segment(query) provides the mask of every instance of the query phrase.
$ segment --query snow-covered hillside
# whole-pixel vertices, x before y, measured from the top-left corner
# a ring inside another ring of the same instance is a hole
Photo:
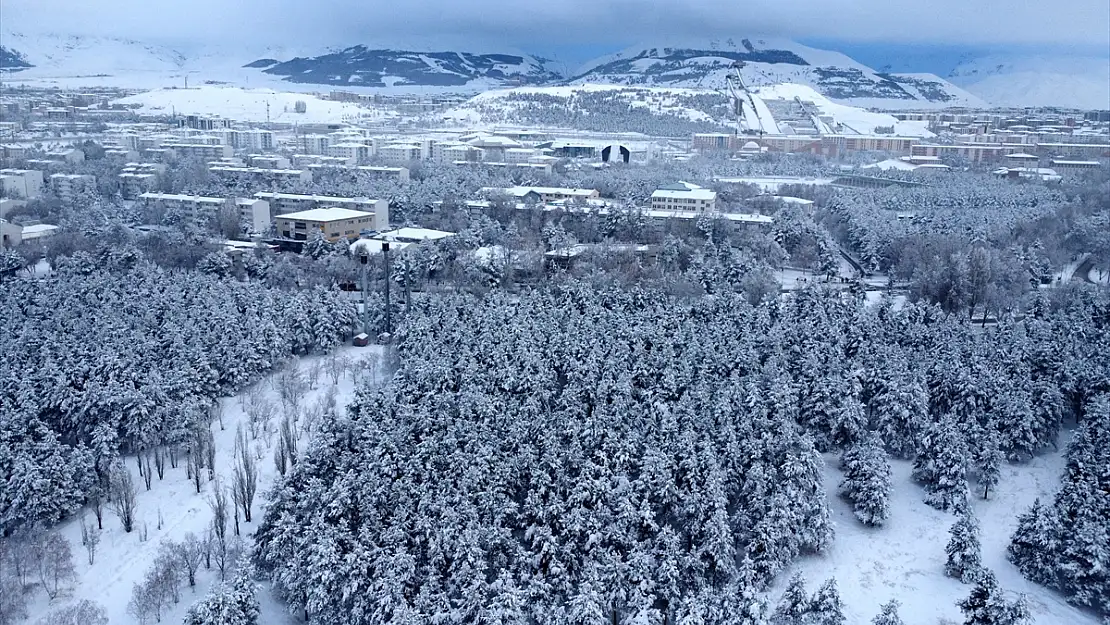
[[[636,132],[660,136],[679,136],[693,132],[727,131],[734,126],[728,97],[713,90],[703,89],[585,84],[559,87],[526,87],[483,93],[447,112],[444,117],[451,122],[474,124],[516,124],[615,132]],[[922,122],[900,122],[892,116],[834,102],[807,85],[782,84],[760,88],[756,93],[756,102],[781,100],[793,103],[796,98],[812,105],[820,114],[831,118],[832,130],[850,134],[872,134],[877,127],[892,127],[899,136],[933,136]],[[783,132],[765,105],[758,109],[766,131],[772,133]]]
[[[276,59],[261,59],[250,63],[266,73],[282,77],[289,82],[369,87],[423,86],[468,88],[489,88],[517,84],[544,84],[560,79],[559,74],[545,67],[547,60],[531,56],[503,54],[477,54],[466,52],[420,52],[399,50],[373,49],[361,45],[319,56],[294,58],[283,62]]]
[[[741,73],[747,85],[752,88],[783,83],[807,84],[827,97],[838,101],[895,108],[918,107],[980,106],[983,102],[936,76],[881,74],[841,53],[807,47],[791,41],[763,39],[753,40],[737,38],[710,42],[672,42],[665,45],[638,46],[589,62],[570,80],[571,84],[604,83],[613,84],[699,88],[725,90],[728,76],[737,62],[743,63]]]
[[[116,100],[118,104],[138,106],[141,114],[195,114],[219,116],[240,121],[257,122],[283,122],[318,123],[351,121],[382,118],[386,113],[351,103],[324,100],[312,95],[277,91],[272,89],[245,89],[237,87],[203,86],[194,88],[170,88],[158,89]],[[295,113],[295,105],[299,100],[307,105],[304,113]]]
[[[1082,57],[1010,57],[988,56],[963,63],[954,69],[949,76],[951,81],[962,86],[967,90],[998,106],[1054,106],[1084,109],[1105,109],[1110,106],[1110,58]]]

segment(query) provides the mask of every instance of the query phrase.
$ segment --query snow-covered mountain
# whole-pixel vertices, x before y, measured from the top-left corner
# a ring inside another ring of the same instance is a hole
[[[381,49],[374,49],[360,45],[319,56],[294,58],[283,62],[276,59],[260,59],[248,64],[268,74],[282,77],[289,82],[369,87],[422,86],[435,87],[473,87],[489,88],[501,86],[546,84],[561,79],[560,75],[546,66],[551,61],[533,56],[505,54],[482,54],[449,51],[427,52]]]
[[[1110,58],[1072,56],[1020,57],[987,56],[961,63],[948,76],[952,82],[996,105],[1021,107],[1030,106],[1054,106],[1084,109],[1105,109],[1110,106]]]
[[[894,108],[917,107],[983,106],[985,102],[933,74],[882,74],[840,53],[812,48],[787,40],[751,39],[738,38],[705,42],[676,42],[663,45],[637,46],[613,55],[602,57],[583,66],[569,82],[574,85],[595,83],[725,90],[728,76],[737,62],[744,63],[740,73],[750,88],[786,83],[808,85],[832,100],[865,106],[878,106]]]

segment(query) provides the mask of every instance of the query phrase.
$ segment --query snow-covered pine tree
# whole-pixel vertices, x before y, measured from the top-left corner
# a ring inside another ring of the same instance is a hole
[[[819,625],[845,625],[846,619],[843,610],[843,603],[840,597],[835,578],[828,578],[813,596],[810,605],[810,613],[806,619],[806,624]]]
[[[914,461],[913,478],[922,483],[927,494],[925,499],[926,503],[941,510],[949,510],[966,504],[967,496],[966,468],[968,460],[967,447],[962,433],[954,418],[949,415],[929,425],[922,440],[917,456]]]
[[[257,625],[259,617],[259,605],[256,595],[256,584],[252,578],[254,569],[244,557],[233,579],[228,583],[218,586],[203,599],[190,607],[184,621],[184,625]]]
[[[898,613],[898,609],[901,604],[895,599],[893,599],[882,606],[880,613],[873,618],[871,625],[905,625]]]
[[[1056,587],[1056,575],[1055,568],[1059,552],[1059,529],[1053,508],[1043,506],[1038,498],[1028,511],[1019,516],[1017,526],[1007,550],[1007,557],[1022,573],[1027,579],[1050,586]]]
[[[969,596],[957,603],[965,617],[964,625],[1029,625],[1031,618],[1024,596],[1019,596],[1015,602],[1007,601],[992,571],[984,570],[977,581]]]
[[[975,451],[978,479],[978,484],[982,490],[982,498],[987,499],[991,490],[997,485],[1001,476],[1002,465],[1005,461],[1004,455],[999,446],[999,435],[992,427],[987,435],[982,438],[979,444],[980,448]]]
[[[853,503],[853,509],[857,518],[866,525],[879,526],[889,517],[889,502],[891,486],[891,471],[881,438],[875,433],[870,433],[844,453],[841,459],[841,467],[845,477],[840,486],[840,494]]]
[[[946,553],[945,575],[958,579],[964,583],[970,583],[976,580],[982,568],[981,559],[981,548],[978,534],[979,526],[970,508],[966,507],[950,530],[950,539],[945,549]]]
[[[769,625],[799,625],[802,621],[812,610],[812,601],[805,587],[805,579],[801,573],[797,573],[791,577],[787,587],[769,620]]]

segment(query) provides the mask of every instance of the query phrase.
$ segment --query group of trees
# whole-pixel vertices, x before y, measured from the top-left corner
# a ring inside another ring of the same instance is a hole
[[[1075,604],[1092,608],[1110,618],[1110,484],[1110,395],[1102,395],[1092,404],[1085,421],[1068,448],[1066,468],[1062,477],[1063,485],[1050,504],[1042,504],[1039,500],[1021,517],[1008,550],[1008,557],[1029,579],[1061,591]]]
[[[183,455],[191,473],[213,464],[206,443],[211,422],[218,416],[216,397],[243,386],[296,354],[326,351],[351,335],[357,321],[354,306],[337,292],[324,290],[283,291],[255,282],[241,282],[159,269],[134,249],[92,257],[81,253],[59,259],[57,271],[45,280],[20,280],[7,285],[0,309],[0,421],[0,478],[6,485],[0,496],[0,530],[6,533],[26,524],[56,522],[89,501],[114,509],[128,531],[134,526],[134,484],[129,472],[112,470],[120,453],[138,453],[142,478],[149,490],[152,473],[162,480],[166,461],[175,468]]]
[[[346,416],[326,425],[282,482],[259,530],[256,561],[291,605],[306,612],[310,622],[383,623],[411,614],[522,622],[531,615],[556,624],[592,616],[624,622],[699,614],[747,614],[766,584],[799,553],[822,550],[832,538],[818,452],[845,449],[843,491],[864,523],[881,524],[889,504],[889,455],[912,459],[929,503],[942,509],[966,510],[973,483],[979,496],[989,496],[1005,458],[1020,462],[1053,447],[1064,421],[1095,422],[1095,398],[1110,377],[1110,299],[1105,292],[1083,291],[1038,299],[1027,319],[984,332],[926,305],[864,307],[816,287],[755,306],[727,291],[710,298],[675,298],[655,290],[618,290],[595,283],[566,282],[516,296],[440,296],[417,304],[397,338],[403,366],[388,388],[360,394]],[[972,570],[972,563],[953,559],[953,566]],[[989,585],[982,574],[965,578]]]

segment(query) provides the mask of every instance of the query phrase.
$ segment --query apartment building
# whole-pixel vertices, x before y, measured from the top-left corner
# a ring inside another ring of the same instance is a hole
[[[136,199],[143,193],[152,191],[156,188],[159,177],[166,171],[166,165],[159,163],[140,163],[132,162],[126,164],[118,178],[120,183],[121,195],[126,199]]]
[[[311,154],[294,154],[292,157],[292,167],[297,168],[311,168],[312,166],[331,167],[347,167],[357,165],[356,158],[339,157]]]
[[[717,192],[692,184],[680,182],[676,184],[663,187],[654,191],[651,197],[651,210],[687,211],[712,212],[716,210]]]
[[[348,142],[333,144],[327,147],[326,152],[328,156],[340,158],[353,161],[356,163],[363,163],[369,160],[371,156],[372,150],[371,146],[361,143]]]
[[[292,168],[290,160],[282,156],[258,154],[249,154],[247,159],[251,167],[275,169],[288,169]]]
[[[240,222],[249,233],[260,235],[269,231],[272,221],[269,203],[264,200],[253,198],[236,198],[234,202],[240,217]]]
[[[519,201],[526,201],[531,200],[545,203],[563,200],[585,200],[596,199],[600,197],[600,193],[594,189],[561,188],[555,187],[540,187],[519,186],[500,189],[484,189],[483,191],[491,192],[495,194],[504,194],[517,199]]]
[[[96,180],[94,175],[87,175],[56,173],[49,177],[51,189],[63,202],[69,203],[73,201],[78,197],[96,191]]]
[[[200,143],[193,143],[173,141],[167,141],[161,144],[160,148],[171,150],[173,155],[184,158],[191,157],[208,160],[233,157],[234,151],[231,145],[227,145]]]
[[[327,149],[331,144],[331,137],[326,135],[314,134],[307,134],[300,137],[299,146],[302,151],[307,154],[320,155],[327,155]]]
[[[45,159],[62,163],[75,164],[85,161],[85,155],[82,150],[75,148],[64,149],[45,152]]]
[[[399,182],[408,182],[410,179],[410,169],[403,167],[373,166],[357,166],[351,169],[357,172],[370,175],[371,177],[380,178],[393,179]]]
[[[998,145],[945,145],[919,144],[911,147],[911,157],[948,157],[961,158],[973,163],[994,163],[1002,160],[1003,156],[1018,151],[1014,148]]]
[[[248,180],[253,183],[271,183],[279,181],[284,181],[310,183],[312,179],[312,171],[301,169],[275,169],[256,167],[244,167],[224,165],[220,164],[208,167],[210,172],[225,180]]]
[[[421,148],[419,145],[407,143],[395,143],[386,145],[380,148],[378,154],[382,159],[390,162],[405,163],[419,160],[421,155]]]
[[[104,157],[109,160],[126,162],[124,163],[135,161],[139,159],[139,154],[137,150],[130,149],[122,147],[113,147],[111,148],[106,148],[104,152]]]
[[[308,240],[313,232],[320,232],[326,240],[333,242],[342,239],[354,240],[358,238],[362,230],[375,229],[374,224],[376,216],[374,213],[335,207],[327,207],[281,215],[276,218],[278,235],[284,238],[302,241]]]
[[[269,203],[272,214],[278,216],[321,208],[335,207],[373,214],[374,218],[370,229],[379,230],[387,229],[389,224],[389,210],[387,201],[378,199],[280,193],[268,192],[259,192],[254,194],[254,198],[265,200]]]
[[[23,199],[33,199],[41,196],[43,187],[43,172],[36,170],[10,169],[0,169],[0,187],[8,197],[17,196]]]
[[[217,215],[222,208],[232,206],[231,200],[226,198],[157,193],[148,192],[140,194],[139,199],[145,206],[158,206],[168,209],[179,210],[196,223],[202,223]]]

